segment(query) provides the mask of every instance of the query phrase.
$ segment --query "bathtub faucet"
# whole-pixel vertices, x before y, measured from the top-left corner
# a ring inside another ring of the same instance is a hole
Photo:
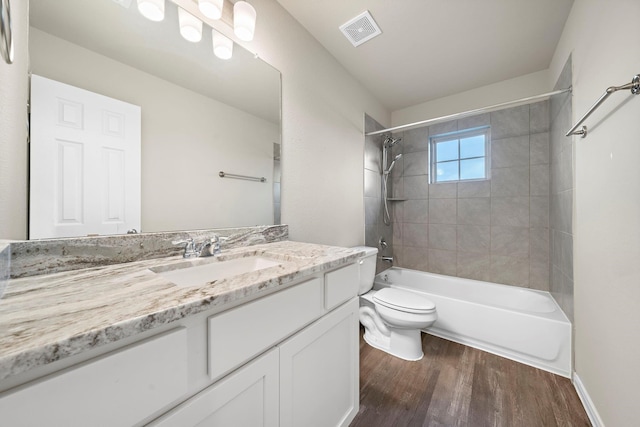
[[[381,256],[381,260],[386,262],[393,263],[393,257],[389,256]]]

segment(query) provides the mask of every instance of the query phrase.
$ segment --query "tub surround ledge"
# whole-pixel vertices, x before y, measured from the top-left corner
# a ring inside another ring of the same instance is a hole
[[[225,250],[218,260],[249,256],[265,256],[279,261],[279,265],[217,281],[212,286],[180,287],[152,272],[149,268],[186,261],[180,256],[175,256],[102,266],[13,279],[9,280],[6,292],[0,303],[0,380],[20,374],[37,367],[110,343],[114,342],[204,311],[219,312],[287,287],[307,277],[352,263],[362,254],[358,250],[289,241],[280,241]],[[214,262],[218,261],[210,258],[198,258],[193,262]]]

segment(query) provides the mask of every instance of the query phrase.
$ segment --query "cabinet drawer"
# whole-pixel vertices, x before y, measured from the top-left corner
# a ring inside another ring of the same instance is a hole
[[[353,264],[325,274],[325,309],[330,310],[354,297],[358,295],[359,281],[359,268],[358,264]]]
[[[0,412],[3,425],[12,426],[130,426],[135,424],[179,398],[187,392],[187,329],[180,328],[120,350],[29,384],[0,397]]]
[[[311,322],[323,315],[323,278],[316,278],[212,317],[208,318],[208,371],[211,379],[216,379],[229,372]]]

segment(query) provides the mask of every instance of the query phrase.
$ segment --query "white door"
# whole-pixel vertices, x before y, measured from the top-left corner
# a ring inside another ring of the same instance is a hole
[[[33,75],[31,81],[30,205],[29,238],[44,238],[82,236],[93,234],[121,234],[132,228],[140,231],[141,141],[141,111],[140,107],[39,76]]]

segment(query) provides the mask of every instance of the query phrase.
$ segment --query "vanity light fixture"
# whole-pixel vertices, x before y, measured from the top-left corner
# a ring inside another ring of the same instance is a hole
[[[143,16],[152,21],[161,21],[164,19],[165,5],[165,0],[137,0],[138,9]]]
[[[198,0],[199,10],[207,17],[211,19],[217,20],[221,18],[224,5],[224,0]]]
[[[235,36],[244,41],[249,41],[253,40],[255,30],[256,18],[256,9],[245,1],[239,1],[234,4],[233,24]]]
[[[180,7],[178,7],[178,14],[179,20],[180,34],[187,40],[191,42],[199,42],[202,37],[202,21]]]
[[[220,33],[214,29],[212,29],[212,35],[213,49],[215,56],[221,59],[226,60],[231,58],[233,53],[233,44],[232,40]]]

